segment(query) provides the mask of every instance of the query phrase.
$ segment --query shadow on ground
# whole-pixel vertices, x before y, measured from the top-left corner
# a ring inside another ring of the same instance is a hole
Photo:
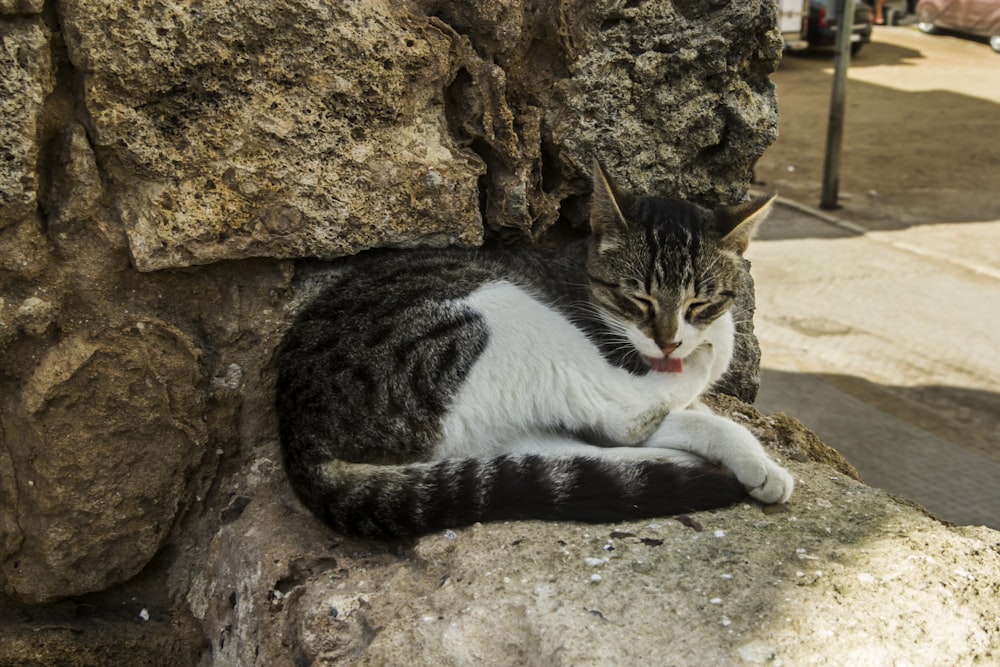
[[[790,412],[817,433],[822,440],[842,453],[857,469],[867,484],[913,499],[941,518],[957,523],[1000,527],[1000,394],[958,387],[938,386],[907,387],[883,385],[851,375],[778,371],[764,368],[761,372],[761,389],[755,406],[764,413]]]

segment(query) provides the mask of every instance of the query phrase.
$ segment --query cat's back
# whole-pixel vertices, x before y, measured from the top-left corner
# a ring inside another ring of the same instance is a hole
[[[562,249],[492,252],[477,250],[446,249],[374,252],[342,263],[324,277],[317,292],[300,310],[278,352],[277,408],[283,437],[289,450],[311,451],[316,442],[334,443],[339,459],[365,461],[375,439],[405,459],[421,458],[434,440],[450,400],[492,339],[487,315],[472,296],[477,292],[504,282],[547,304],[566,302],[564,273],[581,259],[578,252]],[[310,442],[298,442],[307,433]]]
[[[456,299],[468,294],[492,276],[474,252],[450,249],[433,251],[385,251],[366,254],[340,263],[319,280],[325,283],[314,297],[300,310],[299,319],[320,315],[323,311],[332,310],[343,316],[363,316],[402,309],[422,302]]]
[[[378,252],[340,263],[325,275],[312,277],[323,285],[300,310],[278,351],[277,408],[286,454],[300,461],[331,456],[355,462],[389,458],[422,459],[434,437],[448,396],[456,389],[486,344],[489,335],[479,314],[461,304],[463,298],[495,278],[473,252],[447,250]]]
[[[415,352],[434,347],[435,339],[474,323],[475,315],[461,305],[462,300],[481,286],[503,278],[473,251],[447,250],[392,251],[376,252],[345,261],[325,273],[313,278],[315,293],[300,309],[279,353],[279,367],[286,368],[313,363],[321,358],[340,367],[351,367],[351,361],[377,368],[384,364],[399,365]]]
[[[309,302],[299,312],[297,326],[312,321],[340,322],[347,331],[360,332],[353,322],[383,318],[402,319],[407,312],[422,311],[430,304],[454,303],[490,283],[509,282],[547,301],[560,301],[567,284],[579,284],[582,280],[583,247],[576,244],[557,248],[529,248],[517,250],[493,251],[474,249],[434,249],[377,251],[343,262]]]

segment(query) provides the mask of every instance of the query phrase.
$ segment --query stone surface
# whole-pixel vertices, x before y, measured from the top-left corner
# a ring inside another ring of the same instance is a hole
[[[121,6],[96,1],[78,0],[59,3],[64,32],[73,65],[83,72],[86,100],[95,132],[94,141],[114,190],[116,209],[124,222],[135,266],[147,270],[247,257],[335,257],[378,246],[477,244],[483,239],[476,184],[485,167],[474,153],[461,149],[446,128],[444,89],[451,76],[451,38],[433,23],[379,3],[291,2],[279,7],[257,3],[204,2],[196,7],[163,3]]]
[[[481,3],[465,6],[428,0],[399,5],[290,3],[280,13],[254,4],[209,2],[187,10],[164,3],[123,9],[90,0],[60,3],[62,26],[72,62],[82,73],[97,151],[101,155],[137,268],[147,270],[252,256],[332,258],[375,246],[481,242],[483,222],[503,239],[537,239],[559,220],[579,227],[584,221],[590,159],[599,155],[630,185],[648,192],[685,196],[710,205],[736,202],[745,195],[750,164],[776,136],[776,107],[768,78],[780,51],[771,3],[755,2],[703,10],[694,5],[595,3]]]
[[[30,221],[22,224],[13,224],[0,230],[0,354],[4,353],[20,336],[33,336],[48,331],[51,324],[51,319],[59,309],[56,290],[50,290],[40,278],[49,267],[51,251],[45,238],[34,222]]]
[[[77,122],[70,122],[58,141],[49,190],[45,199],[48,234],[56,240],[63,240],[87,221],[96,211],[103,192],[103,188],[95,157],[90,145],[85,127]]]
[[[35,211],[38,198],[38,177],[35,169],[40,149],[37,142],[39,119],[46,97],[51,91],[54,85],[47,31],[39,21],[23,19],[9,21],[0,19],[0,230],[18,221],[29,218]]]
[[[450,110],[459,135],[490,167],[483,181],[487,226],[513,238],[537,238],[558,221],[583,226],[591,157],[600,157],[625,184],[643,192],[686,197],[710,206],[733,203],[744,198],[750,166],[777,135],[777,107],[769,76],[780,54],[781,36],[774,30],[775,6],[768,2],[726,3],[675,3],[566,0],[556,3],[496,2],[464,3],[418,0],[419,9],[440,18],[458,33],[459,70],[449,90]]]
[[[691,199],[708,206],[739,202],[745,194],[751,165],[777,135],[777,103],[768,76],[780,56],[781,38],[774,28],[776,5],[770,2],[598,2],[588,11],[581,2],[572,16],[585,21],[579,30],[571,31],[576,58],[569,64],[570,76],[556,82],[558,104],[545,109],[552,141],[565,155],[603,155],[610,168],[629,187]]]
[[[0,14],[36,14],[42,11],[44,4],[44,0],[0,0]]]
[[[26,600],[38,602],[102,589],[134,576],[159,551],[179,509],[187,502],[187,480],[202,460],[208,434],[204,421],[204,383],[198,363],[199,353],[184,334],[160,322],[140,320],[121,330],[69,337],[50,349],[23,386],[19,396],[7,396],[2,407],[3,435],[16,487],[5,484],[16,516],[15,547],[0,553],[0,568],[11,592]]]

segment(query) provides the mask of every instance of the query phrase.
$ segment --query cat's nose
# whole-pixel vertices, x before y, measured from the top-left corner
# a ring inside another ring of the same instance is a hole
[[[668,355],[675,351],[682,343],[682,340],[677,342],[673,342],[666,344],[661,347],[661,351],[666,355]]]

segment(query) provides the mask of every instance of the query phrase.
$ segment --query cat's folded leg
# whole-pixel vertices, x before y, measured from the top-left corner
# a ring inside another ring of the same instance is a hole
[[[657,430],[668,415],[670,411],[666,405],[657,405],[637,415],[633,414],[628,408],[623,408],[616,416],[603,419],[598,425],[598,430],[600,434],[608,438],[611,444],[617,446],[642,446]]]
[[[654,453],[655,460],[665,461],[686,468],[701,468],[713,465],[713,463],[695,454],[685,450],[661,447],[648,447],[649,450]]]
[[[708,385],[715,355],[711,343],[705,343],[685,358],[685,371],[678,373],[652,372],[640,378],[628,377],[628,384],[607,395],[611,410],[594,411],[598,418],[593,426],[596,431],[609,439],[612,444],[623,446],[642,446],[660,427],[664,420],[670,413],[687,408],[695,403]],[[614,385],[603,381],[600,386],[607,389]]]
[[[659,429],[646,441],[646,445],[658,449],[664,448],[686,452],[712,463],[718,463],[729,469],[746,488],[751,496],[765,503],[782,503],[788,500],[794,488],[794,479],[787,471],[771,459],[752,433],[745,428],[723,417],[699,411],[681,411],[671,413],[661,424]]]

